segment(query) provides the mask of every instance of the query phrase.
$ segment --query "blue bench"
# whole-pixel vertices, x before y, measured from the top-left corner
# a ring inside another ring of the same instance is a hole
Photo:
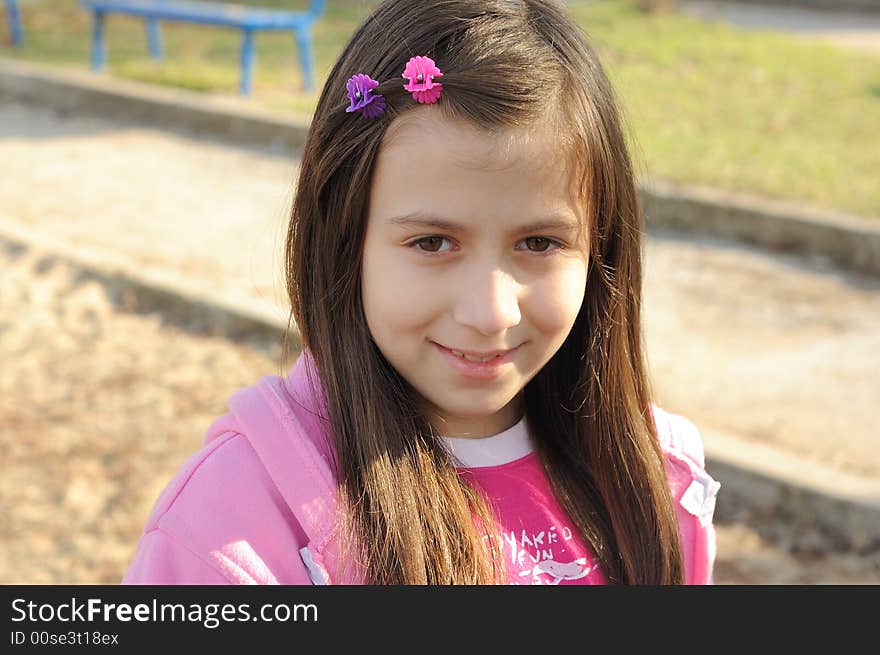
[[[253,64],[255,59],[254,34],[258,31],[270,31],[289,30],[293,32],[297,44],[305,89],[311,91],[314,87],[314,64],[312,50],[311,27],[315,20],[319,18],[324,8],[325,0],[311,0],[309,11],[295,12],[214,2],[154,0],[80,0],[80,5],[92,12],[93,22],[92,47],[92,70],[101,70],[105,64],[104,19],[106,15],[115,13],[145,18],[150,52],[153,59],[162,59],[162,49],[158,24],[160,20],[195,23],[236,28],[242,30],[240,94],[247,95],[251,93]]]
[[[17,0],[6,0],[6,7],[7,15],[10,27],[12,44],[16,46],[21,45],[23,38],[23,28],[22,28],[20,12],[17,4]]]

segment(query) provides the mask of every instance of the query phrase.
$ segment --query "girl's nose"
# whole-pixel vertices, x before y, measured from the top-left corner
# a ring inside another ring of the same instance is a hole
[[[453,320],[462,325],[471,327],[488,336],[501,332],[520,323],[521,319],[519,304],[518,284],[509,274],[495,267],[488,273],[464,279],[460,288],[454,290],[456,301]]]

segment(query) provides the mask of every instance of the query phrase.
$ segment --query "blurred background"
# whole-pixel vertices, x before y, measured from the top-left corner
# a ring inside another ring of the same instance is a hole
[[[284,357],[281,340],[289,309],[284,287],[282,250],[303,136],[327,72],[357,25],[377,3],[369,0],[196,2],[143,2],[184,20],[129,15],[119,0],[96,31],[94,5],[76,0],[7,0],[0,7],[0,262],[0,583],[61,584],[118,583],[131,559],[149,510],[182,461],[199,448],[206,429],[235,391],[269,374],[286,374],[297,352]],[[617,91],[646,209],[644,314],[647,355],[658,405],[691,419],[704,435],[709,471],[722,485],[715,516],[718,533],[717,583],[880,583],[880,446],[876,418],[880,394],[880,0],[791,0],[735,2],[700,0],[580,0],[566,3],[598,53]],[[243,32],[248,21],[269,17],[286,29]]]

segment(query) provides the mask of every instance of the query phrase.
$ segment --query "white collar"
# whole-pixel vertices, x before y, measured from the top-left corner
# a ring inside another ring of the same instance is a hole
[[[518,422],[509,428],[495,435],[478,438],[439,436],[451,455],[458,461],[457,465],[469,468],[495,466],[502,465],[521,458],[533,451],[530,434],[524,416]]]

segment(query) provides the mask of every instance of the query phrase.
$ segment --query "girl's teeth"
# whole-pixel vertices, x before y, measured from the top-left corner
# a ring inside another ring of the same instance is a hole
[[[481,358],[474,356],[468,355],[458,351],[452,350],[453,353],[458,356],[466,359],[473,362],[486,362],[490,361],[501,355],[492,356],[485,358]]]

